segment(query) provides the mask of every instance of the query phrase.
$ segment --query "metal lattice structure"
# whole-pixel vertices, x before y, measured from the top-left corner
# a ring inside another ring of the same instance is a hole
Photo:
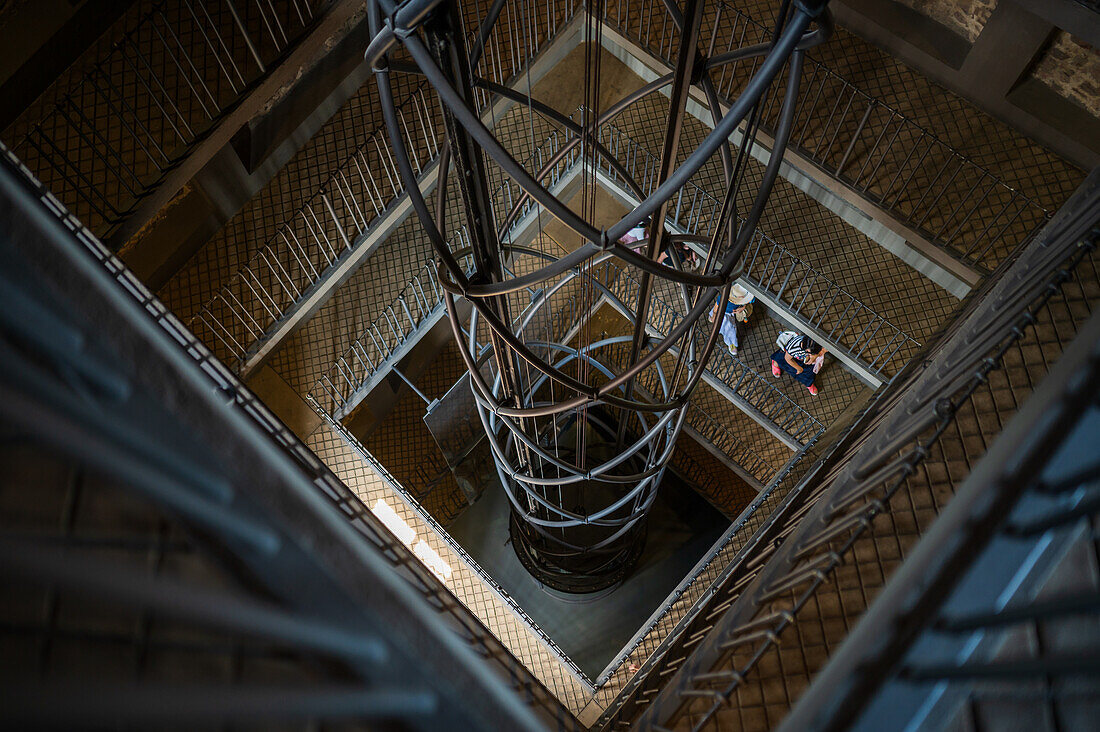
[[[4,147],[0,144],[0,247],[9,266],[0,276],[0,430],[5,481],[0,497],[0,571],[4,584],[5,683],[0,698],[5,726],[16,728],[135,728],[253,726],[433,729],[581,729],[575,719],[369,508],[207,349]]]
[[[588,592],[612,586],[624,577],[644,546],[644,517],[654,498],[684,420],[686,405],[719,336],[720,321],[702,317],[716,300],[726,298],[776,178],[796,110],[804,51],[827,39],[832,25],[823,1],[780,4],[772,40],[706,57],[700,44],[704,2],[665,5],[679,35],[675,69],[601,110],[600,98],[600,3],[586,5],[585,105],[579,116],[567,117],[528,93],[481,79],[481,51],[505,3],[493,3],[475,36],[461,27],[455,3],[421,0],[396,5],[390,0],[370,4],[373,39],[364,55],[374,66],[392,148],[414,208],[432,245],[451,325],[470,374],[478,409],[512,507],[512,538],[521,561],[541,582],[564,591]],[[422,73],[440,98],[447,138],[434,213],[419,191],[394,106],[391,74]],[[633,247],[621,239],[646,221],[665,222],[674,195],[712,156],[719,155],[727,189],[709,239],[693,243],[705,253],[689,268],[683,238],[653,224]],[[645,189],[601,141],[601,130],[640,99],[666,91],[670,99],[656,186]],[[478,90],[487,89],[527,108],[529,122],[560,127],[569,137],[552,158],[534,170],[525,167],[482,121]],[[580,239],[578,244],[553,251],[513,240],[509,229],[530,201]],[[641,203],[606,229],[595,226],[595,178],[599,168],[610,168]],[[681,150],[680,134],[691,85],[698,84],[707,96],[715,128],[695,150]],[[758,184],[745,173],[764,105],[779,101],[781,112],[770,161]],[[761,61],[752,79],[724,114],[710,73],[745,58]],[[578,149],[582,160],[581,211],[575,211],[545,181],[563,159]],[[676,287],[687,314],[665,333],[650,328],[650,303],[661,280]],[[625,307],[599,274],[612,258],[637,271],[639,286],[637,301]],[[602,303],[611,301],[629,314],[629,333],[596,333],[591,318]],[[511,179],[523,192],[505,215],[493,215],[491,178]],[[466,213],[461,221],[446,220],[446,175],[453,164]],[[587,316],[568,329],[553,329],[557,312],[565,301],[584,303]],[[462,328],[459,300],[473,307],[470,326]],[[466,231],[462,248],[452,245],[447,230]],[[728,142],[739,127],[743,133],[736,147]],[[412,59],[412,64],[397,62],[398,50]],[[472,258],[472,272],[459,263]]]

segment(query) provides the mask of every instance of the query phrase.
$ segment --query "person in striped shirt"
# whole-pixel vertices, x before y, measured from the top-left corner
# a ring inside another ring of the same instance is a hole
[[[808,336],[802,335],[794,331],[783,331],[779,335],[775,344],[780,348],[771,357],[771,367],[773,376],[777,378],[783,373],[787,373],[800,383],[806,386],[811,395],[817,396],[819,390],[813,383],[825,353],[825,348]]]

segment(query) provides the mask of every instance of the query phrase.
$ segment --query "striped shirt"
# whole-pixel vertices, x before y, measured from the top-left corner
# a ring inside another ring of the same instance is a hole
[[[778,337],[776,343],[780,348],[788,353],[791,357],[801,361],[805,361],[812,355],[809,351],[807,347],[811,340],[808,336],[800,335],[793,331],[784,331]]]

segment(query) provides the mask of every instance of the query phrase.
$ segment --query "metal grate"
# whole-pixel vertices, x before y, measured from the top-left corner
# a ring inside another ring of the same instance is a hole
[[[4,277],[5,422],[24,471],[62,464],[51,504],[17,498],[21,511],[61,525],[37,536],[20,529],[3,537],[3,572],[63,594],[61,624],[45,615],[45,626],[12,625],[16,638],[40,638],[49,646],[50,671],[62,667],[72,684],[52,676],[4,688],[7,718],[66,726],[98,723],[161,726],[169,721],[208,723],[297,719],[310,729],[320,720],[396,720],[430,729],[466,716],[474,726],[540,729],[542,713],[573,729],[577,723],[371,512],[192,336],[124,267],[4,150],[3,180],[9,261],[24,277]],[[441,658],[454,654],[448,685],[470,671],[481,680],[460,700],[434,682]],[[187,686],[186,679],[204,678],[226,658],[230,676],[248,682],[246,686]],[[95,605],[68,602],[70,591],[123,607],[119,620],[105,624]],[[63,453],[88,477],[65,481]],[[120,661],[89,668],[80,664],[81,654]],[[387,641],[405,624],[412,632],[402,644]],[[19,452],[27,442],[49,445],[47,453]],[[79,649],[55,666],[54,650]],[[153,667],[164,651],[177,655],[164,667]],[[153,675],[133,678],[135,651],[137,668]],[[85,307],[72,307],[73,298],[85,298]],[[139,551],[146,562],[126,561]]]
[[[934,518],[959,474],[936,478],[937,502],[929,506],[917,471],[928,459],[942,454],[949,466],[958,454],[970,462],[985,452],[985,435],[997,432],[1015,406],[984,396],[999,380],[990,376],[1003,365],[1009,378],[1035,379],[1028,370],[1015,367],[1013,355],[1055,335],[1071,338],[1098,298],[1095,237],[1084,237],[1089,219],[1074,216],[1095,206],[1083,192],[1084,206],[1066,210],[997,283],[971,303],[967,318],[957,322],[928,355],[929,367],[909,374],[880,397],[830,460],[821,465],[775,516],[772,529],[758,538],[758,552],[742,566],[723,599],[688,643],[698,647],[672,665],[673,679],[642,710],[641,724],[662,724],[675,717],[697,729],[713,718],[723,724],[755,705],[768,712],[748,726],[776,723],[775,711],[786,708],[804,680],[843,636],[852,616],[862,611],[906,547],[902,536],[914,538],[921,530],[904,529],[906,514],[892,512],[908,488],[921,527]],[[779,668],[785,668],[791,685],[782,703],[772,695],[754,703]],[[781,634],[813,638],[817,620],[827,644],[807,642],[784,654],[775,644]],[[1041,375],[1057,351],[1049,344],[1035,369]],[[1017,400],[1032,383],[1009,382],[1008,387]],[[987,418],[986,404],[1001,405]],[[976,411],[978,432],[968,416]]]
[[[36,120],[19,120],[12,129],[26,129],[12,149],[80,219],[101,236],[108,236],[208,130],[253,86],[322,12],[327,0],[276,0],[241,4],[228,0],[210,3],[187,0],[167,0],[143,4],[123,36],[98,58],[83,76],[73,81]]]

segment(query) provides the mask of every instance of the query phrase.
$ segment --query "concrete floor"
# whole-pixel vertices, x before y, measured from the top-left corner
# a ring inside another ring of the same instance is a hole
[[[494,480],[480,499],[448,527],[449,534],[529,613],[534,620],[592,680],[597,678],[697,561],[706,553],[730,522],[678,478],[671,475],[666,478],[647,521],[647,537],[644,553],[628,578],[609,594],[595,593],[594,599],[547,591],[521,565],[509,543],[508,527],[510,508],[502,486]]]

